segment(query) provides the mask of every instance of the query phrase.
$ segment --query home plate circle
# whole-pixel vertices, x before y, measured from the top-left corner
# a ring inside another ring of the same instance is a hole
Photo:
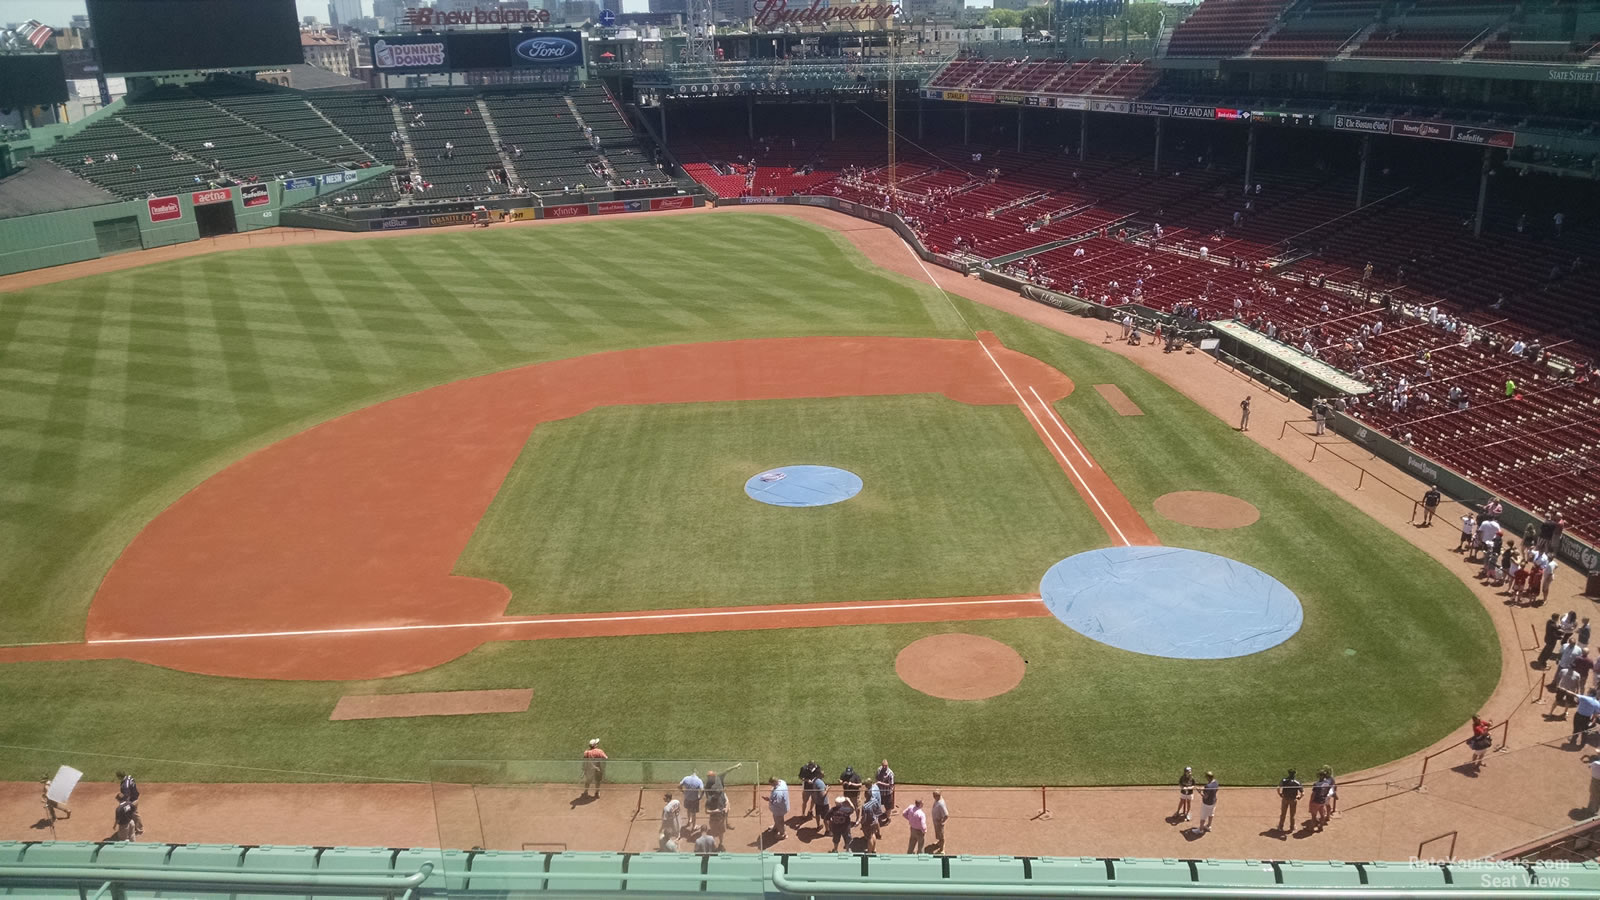
[[[748,479],[744,489],[748,496],[760,502],[783,507],[809,507],[830,505],[850,499],[863,489],[863,481],[859,476],[846,470],[828,466],[810,465],[790,465],[760,472]]]

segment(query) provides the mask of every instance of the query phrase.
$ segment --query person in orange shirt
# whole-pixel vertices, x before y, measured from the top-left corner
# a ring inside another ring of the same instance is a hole
[[[588,795],[592,785],[594,794],[597,799],[600,785],[603,780],[607,755],[599,746],[600,740],[596,738],[590,740],[588,748],[583,754],[584,797]]]

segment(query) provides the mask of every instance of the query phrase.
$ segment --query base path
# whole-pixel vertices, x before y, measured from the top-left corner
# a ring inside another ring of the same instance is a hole
[[[122,657],[201,674],[280,679],[365,679],[417,672],[459,657],[487,641],[872,622],[933,621],[1044,613],[1035,598],[992,598],[835,605],[825,617],[800,606],[768,610],[693,610],[570,617],[503,618],[511,592],[501,584],[450,573],[536,425],[612,405],[938,393],[968,404],[1022,404],[1040,429],[1049,404],[1071,393],[1072,381],[1043,362],[1005,348],[987,333],[979,341],[883,338],[810,338],[737,341],[628,350],[554,361],[446,384],[331,420],[246,457],[212,477],[161,513],[132,541],[105,577],[89,611],[85,643],[0,649],[0,661]],[[1109,481],[1080,464],[1099,504],[1138,518]]]

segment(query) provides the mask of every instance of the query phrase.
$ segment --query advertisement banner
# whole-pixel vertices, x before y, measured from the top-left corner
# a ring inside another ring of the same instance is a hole
[[[650,200],[649,205],[650,210],[663,210],[692,208],[694,199],[690,196],[673,196],[675,197],[657,198]]]
[[[1504,148],[1512,148],[1515,144],[1515,132],[1456,125],[1453,130],[1453,141],[1484,146]]]
[[[513,65],[520,67],[577,67],[583,65],[583,34],[577,31],[558,31],[560,32],[518,33],[511,35]]]
[[[165,197],[155,197],[147,199],[148,214],[152,222],[161,222],[172,221],[181,219],[183,214],[180,199],[176,196],[167,196]]]
[[[1210,120],[1215,118],[1216,109],[1214,107],[1174,105],[1170,108],[1172,117]]]
[[[971,102],[980,103],[994,103],[996,99],[994,93],[982,92],[972,92],[968,94],[968,98]]]
[[[192,203],[196,206],[227,202],[232,200],[232,190],[228,188],[193,192],[191,196]]]
[[[1055,106],[1060,109],[1081,110],[1087,110],[1089,107],[1089,102],[1086,98],[1072,97],[1063,97],[1055,99]]]
[[[647,208],[644,200],[629,200],[627,201],[605,201],[597,204],[597,214],[601,215],[643,211]]]
[[[536,207],[526,207],[513,210],[510,213],[511,220],[515,221],[532,220],[538,218],[539,209]]]
[[[955,101],[966,101],[970,98],[967,92],[946,90],[942,92],[944,100]]]
[[[268,186],[264,184],[244,185],[240,192],[244,208],[268,205],[271,201]]]
[[[856,212],[857,206],[854,202],[841,200],[837,204],[837,209],[842,212],[854,215]]]
[[[321,178],[323,185],[336,185],[345,183],[347,180],[353,182],[359,179],[354,173],[349,173],[341,171],[332,173],[324,174]]]
[[[313,188],[317,185],[318,179],[314,177],[299,177],[283,180],[284,190],[288,191]]]
[[[420,218],[416,216],[407,216],[405,217],[396,217],[368,220],[369,230],[378,231],[418,228],[422,225]]]
[[[442,71],[448,68],[448,58],[443,34],[413,35],[388,35],[372,39],[371,52],[374,68],[381,73],[423,72]]]
[[[1030,95],[1025,98],[1025,102],[1027,106],[1037,107],[1043,105],[1047,105],[1047,102],[1041,97],[1033,95]]]
[[[1452,126],[1445,124],[1412,120],[1392,119],[1391,124],[1391,133],[1400,135],[1438,140],[1450,140],[1452,136]]]
[[[1102,100],[1091,100],[1089,109],[1093,111],[1123,113],[1129,112],[1130,104],[1126,101]]]
[[[1215,108],[1214,113],[1216,120],[1244,121],[1249,119],[1250,115],[1249,111],[1233,108]]]
[[[1137,115],[1154,116],[1168,116],[1171,112],[1171,107],[1166,104],[1138,103],[1134,103],[1132,107],[1132,112]]]
[[[1390,119],[1382,118],[1336,114],[1334,118],[1334,126],[1336,130],[1341,130],[1380,134],[1386,134],[1390,132]]]
[[[462,212],[445,214],[429,215],[427,223],[430,227],[470,224],[475,221],[476,214],[472,212]]]
[[[1021,105],[1024,101],[1024,95],[1013,93],[998,93],[993,97],[996,103],[1011,105]]]
[[[570,204],[545,207],[543,211],[543,218],[569,218],[585,216],[589,215],[589,206],[585,204]]]

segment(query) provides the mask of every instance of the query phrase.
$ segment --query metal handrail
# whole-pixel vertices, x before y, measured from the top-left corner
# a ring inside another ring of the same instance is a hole
[[[237,886],[329,887],[385,891],[416,888],[429,878],[434,870],[433,862],[424,862],[416,872],[403,876],[304,874],[280,872],[253,872],[234,870],[183,870],[143,867],[70,867],[15,865],[0,865],[0,880],[94,881],[99,882],[153,884],[203,884]]]

